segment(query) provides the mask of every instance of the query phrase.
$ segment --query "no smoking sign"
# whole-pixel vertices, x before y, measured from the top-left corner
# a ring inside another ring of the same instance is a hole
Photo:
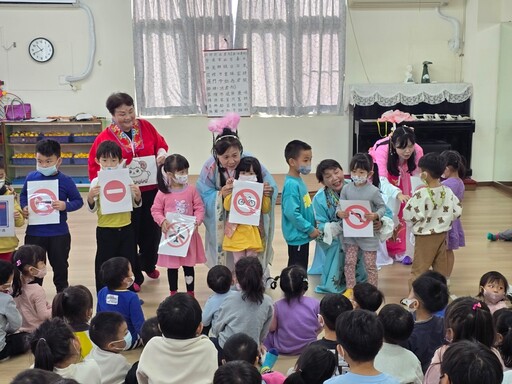
[[[37,189],[31,197],[30,201],[30,205],[33,212],[39,215],[44,216],[48,215],[54,212],[54,208],[52,206],[52,202],[58,200],[55,194],[51,190],[47,189]]]

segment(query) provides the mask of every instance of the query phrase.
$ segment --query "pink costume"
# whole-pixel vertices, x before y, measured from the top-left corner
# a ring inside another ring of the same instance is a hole
[[[402,213],[405,203],[401,203],[398,209],[393,209],[393,205],[389,204],[392,200],[396,199],[399,193],[411,196],[413,191],[411,189],[411,175],[408,171],[408,166],[406,161],[398,165],[399,172],[399,176],[395,176],[388,173],[387,166],[388,155],[390,151],[389,146],[390,136],[377,141],[373,147],[368,151],[378,167],[382,193],[388,198],[384,200],[392,210],[394,215],[398,220],[398,226],[395,230],[397,235],[387,240],[387,248],[390,256],[403,255],[406,251],[406,227],[402,217]],[[418,161],[423,155],[423,150],[418,144],[414,144],[416,168],[412,174],[416,175],[421,172],[418,167]]]
[[[46,320],[51,318],[51,306],[47,301],[46,294],[43,288],[38,284],[34,283],[30,284],[22,277],[23,284],[22,287],[22,294],[14,298],[15,303],[18,310],[22,316],[22,324],[19,331],[29,332],[33,332]]]
[[[158,192],[155,198],[151,211],[153,218],[160,227],[165,218],[166,213],[173,212],[196,217],[196,222],[198,226],[203,222],[205,212],[203,203],[201,197],[193,185],[186,185],[182,190],[173,190],[169,193]],[[158,257],[157,265],[172,269],[176,269],[182,266],[192,267],[199,263],[205,263],[206,260],[204,248],[201,237],[196,229],[193,233],[187,255],[186,257],[171,256],[159,254]]]

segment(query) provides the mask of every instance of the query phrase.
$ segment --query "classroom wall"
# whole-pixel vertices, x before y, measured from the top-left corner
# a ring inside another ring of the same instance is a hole
[[[420,78],[422,61],[427,60],[434,62],[429,71],[434,82],[472,82],[475,87],[473,109],[477,124],[473,160],[474,178],[480,181],[492,180],[494,159],[488,148],[494,148],[495,112],[497,88],[492,73],[498,64],[499,22],[507,19],[512,10],[504,1],[467,0],[453,0],[442,12],[457,17],[462,23],[466,18],[466,54],[462,58],[448,50],[447,43],[452,36],[451,25],[438,17],[433,9],[383,10],[351,10],[347,18],[346,84],[359,83],[382,83],[403,82],[406,64],[413,64],[415,80]],[[97,47],[92,76],[77,84],[80,89],[72,90],[69,85],[58,84],[63,75],[80,74],[86,68],[88,39],[85,13],[80,9],[0,6],[0,78],[6,82],[5,89],[16,93],[32,104],[34,116],[65,115],[86,112],[101,116],[108,115],[103,103],[111,92],[122,91],[134,94],[131,2],[124,0],[81,0],[91,8],[95,18]],[[346,166],[350,157],[348,115],[293,118],[271,118],[255,117],[243,119],[239,131],[246,149],[259,157],[273,173],[284,173],[287,169],[283,157],[283,148],[288,141],[297,138],[308,142],[313,146],[314,164],[324,158],[335,158]],[[175,117],[171,118],[149,118],[166,138],[172,151],[184,154],[191,162],[191,173],[197,174],[211,147],[211,136],[206,128],[208,119],[204,117]],[[28,57],[28,43],[37,36],[49,37],[55,45],[56,55],[48,64],[37,64]],[[16,48],[10,47],[16,41]]]

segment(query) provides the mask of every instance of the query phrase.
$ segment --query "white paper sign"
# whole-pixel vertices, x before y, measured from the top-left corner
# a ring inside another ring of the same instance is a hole
[[[11,237],[15,236],[14,206],[14,195],[2,195],[0,198],[0,237]]]
[[[140,186],[157,185],[157,171],[156,156],[144,156],[142,157],[134,157],[130,164],[128,166],[130,176],[134,184]]]
[[[183,257],[187,256],[188,251],[192,235],[195,229],[196,218],[193,216],[185,215],[177,213],[167,213],[166,218],[170,225],[168,231],[162,234],[161,240],[159,246],[158,253],[165,255]]]
[[[207,113],[209,117],[222,116],[229,112],[233,112],[237,113],[241,116],[250,116],[250,101],[249,80],[248,53],[246,49],[232,49],[230,50],[218,50],[204,51],[204,58],[207,105]]]
[[[229,217],[228,221],[231,223],[254,225],[259,225],[260,220],[263,191],[263,183],[234,180]]]
[[[29,214],[28,223],[29,225],[50,224],[58,224],[60,221],[60,212],[52,207],[52,202],[59,200],[59,187],[58,180],[49,180],[47,181],[28,181],[27,186],[28,208]]]
[[[340,200],[339,203],[342,210],[349,213],[349,217],[343,220],[343,233],[344,237],[374,237],[373,226],[373,221],[365,219],[365,215],[371,212],[370,202],[365,200],[361,201],[357,200]]]
[[[125,212],[131,212],[133,209],[132,196],[130,186],[133,182],[129,175],[129,170],[125,168],[124,169],[106,170],[102,170],[98,172],[98,184],[100,187],[100,195],[99,195],[102,214],[109,214]]]

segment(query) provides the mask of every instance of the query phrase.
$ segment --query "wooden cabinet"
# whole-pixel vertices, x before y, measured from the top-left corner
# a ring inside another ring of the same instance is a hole
[[[1,132],[3,139],[2,149],[8,177],[15,186],[22,185],[27,174],[36,169],[35,156],[35,144],[42,139],[52,139],[58,141],[61,145],[61,154],[63,161],[61,168],[64,174],[72,177],[78,186],[84,186],[89,185],[87,163],[89,149],[97,135],[101,132],[102,124],[100,120],[71,122],[2,122]]]

